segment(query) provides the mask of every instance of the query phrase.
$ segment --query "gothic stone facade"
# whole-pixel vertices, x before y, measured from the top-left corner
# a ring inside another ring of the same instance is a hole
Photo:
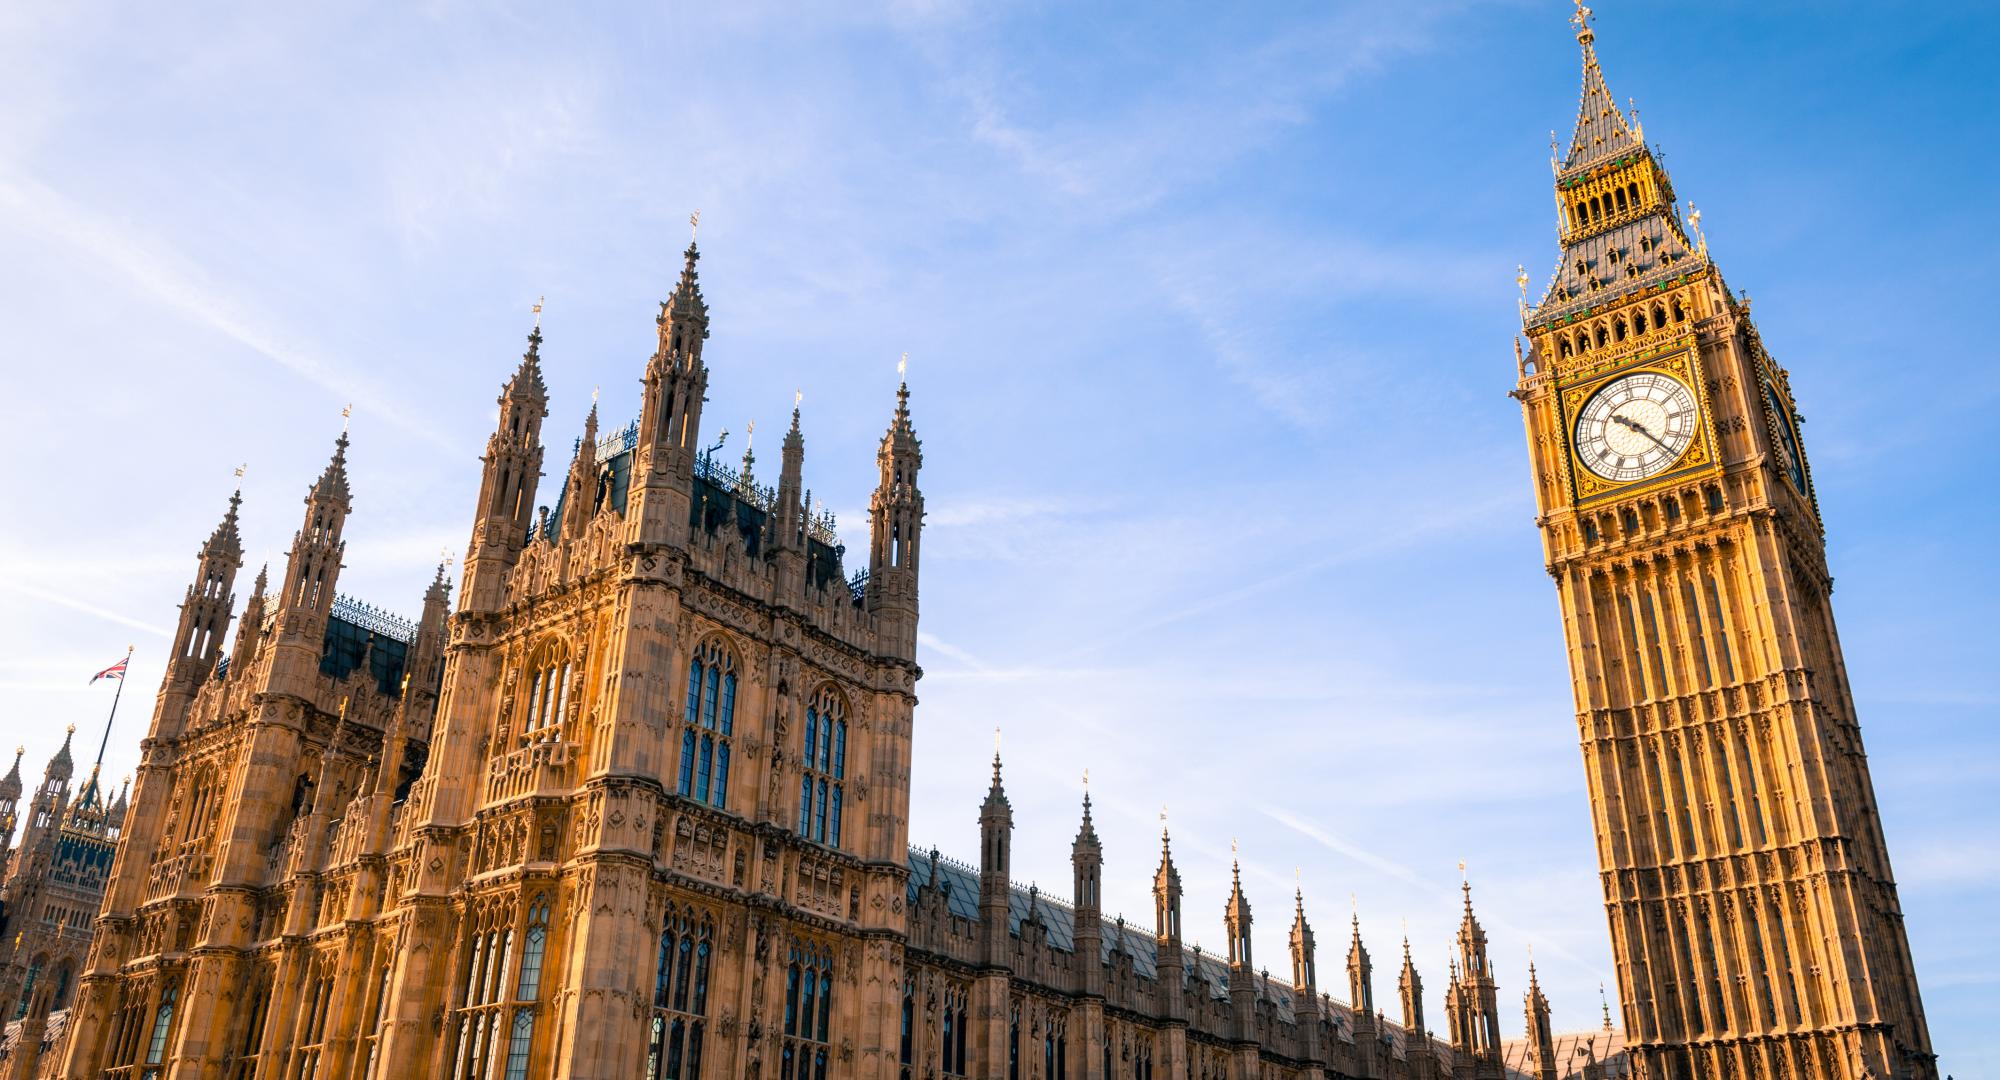
[[[1627,1035],[1640,1076],[1677,1080],[1690,1077],[1934,1078],[1936,1068],[1829,599],[1823,528],[1800,438],[1789,373],[1766,352],[1745,298],[1731,291],[1707,250],[1696,212],[1683,219],[1659,158],[1605,88],[1587,15],[1578,3],[1585,85],[1570,149],[1554,161],[1563,261],[1539,306],[1523,309],[1529,352],[1520,356],[1519,384],[1548,567],[1558,586]]]
[[[60,750],[47,764],[42,782],[32,791],[19,846],[12,844],[22,818],[17,809],[23,792],[20,770],[21,750],[0,784],[0,1024],[0,1079],[23,1080],[41,1074],[65,1034],[68,1008],[84,963],[127,808],[126,792],[106,804],[96,764],[75,796],[71,797],[73,725]]]
[[[748,1077],[837,1078],[1500,1077],[1524,1062],[1538,1078],[1617,1075],[1617,1050],[1557,1061],[1545,1003],[1530,979],[1528,1042],[1500,1044],[1497,988],[1469,896],[1447,1003],[1449,1042],[1427,1033],[1421,981],[1404,951],[1400,1024],[1376,1006],[1357,925],[1349,957],[1351,1005],[1318,991],[1312,934],[1298,905],[1289,981],[1252,968],[1249,903],[1238,887],[1227,901],[1225,955],[1182,946],[1180,877],[1163,846],[1151,929],[1105,921],[1098,906],[1101,854],[1087,812],[1075,847],[1076,891],[1067,905],[1009,883],[1011,815],[995,769],[976,868],[907,848],[923,495],[905,386],[879,450],[864,571],[847,577],[842,547],[802,486],[804,442],[796,409],[774,489],[699,452],[708,318],[691,245],[679,284],[661,309],[638,422],[600,438],[594,405],[555,499],[536,510],[547,405],[538,329],[498,404],[455,613],[441,570],[412,626],[336,594],[350,497],[343,436],[314,486],[277,592],[261,573],[224,658],[237,567],[236,503],[200,555],[134,787],[134,824],[121,842],[73,1018],[61,1076],[297,1080]]]

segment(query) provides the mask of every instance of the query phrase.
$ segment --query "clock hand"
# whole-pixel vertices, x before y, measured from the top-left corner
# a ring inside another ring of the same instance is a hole
[[[1620,415],[1614,415],[1612,419],[1626,427],[1643,435],[1662,449],[1671,453],[1672,449],[1665,444],[1645,426],[1627,417]]]

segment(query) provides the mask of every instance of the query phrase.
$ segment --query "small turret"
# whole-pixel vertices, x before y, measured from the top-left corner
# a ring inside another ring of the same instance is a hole
[[[914,658],[918,602],[918,580],[920,541],[925,505],[917,479],[922,463],[921,445],[910,422],[908,385],[906,381],[899,386],[895,413],[878,449],[879,481],[871,500],[871,550],[866,605],[880,618],[886,645],[902,656]]]
[[[351,493],[346,470],[347,433],[344,429],[335,444],[334,455],[305,498],[306,514],[289,552],[284,584],[275,602],[280,616],[279,635],[295,635],[309,642],[316,656],[323,623],[334,598],[344,550],[343,527],[351,509]]]
[[[594,400],[586,417],[583,433],[578,443],[568,476],[563,502],[562,532],[566,539],[580,538],[589,526],[597,507],[596,449],[598,425],[598,405]]]
[[[981,836],[980,887],[979,901],[985,958],[988,964],[1001,963],[1005,957],[1008,931],[1012,813],[1002,782],[1001,758],[996,745],[991,786],[979,814]]]
[[[253,592],[246,602],[229,662],[230,678],[240,678],[255,655],[263,630],[264,615],[267,609],[268,565],[261,565],[253,584]]]
[[[1182,936],[1181,918],[1182,882],[1172,859],[1170,833],[1163,823],[1161,860],[1155,878],[1153,892],[1156,908],[1156,938],[1163,943],[1172,942],[1177,948]]]
[[[242,500],[240,490],[232,493],[225,516],[199,551],[197,575],[186,591],[168,663],[167,682],[189,688],[206,679],[212,672],[221,653],[232,608],[234,575],[242,564],[242,546],[237,518]]]
[[[533,520],[535,496],[541,472],[544,449],[540,439],[541,424],[548,414],[548,397],[539,362],[539,346],[543,339],[537,322],[517,370],[498,396],[499,418],[482,459],[483,471],[472,535],[467,548],[465,580],[460,602],[466,611],[494,611],[503,601],[505,579],[525,543]]]
[[[1303,1000],[1316,1000],[1316,951],[1314,937],[1303,908],[1303,895],[1301,886],[1295,892],[1295,917],[1290,936],[1293,971],[1293,986]]]
[[[1094,996],[1103,994],[1104,969],[1100,961],[1102,943],[1101,884],[1103,868],[1102,848],[1092,818],[1086,771],[1081,824],[1072,848],[1075,952],[1083,978],[1083,993]]]
[[[4,868],[10,851],[13,835],[18,823],[18,801],[23,791],[20,766],[25,750],[25,746],[17,746],[16,757],[9,771],[0,780],[0,868]]]
[[[1372,1017],[1376,1010],[1372,989],[1372,965],[1369,955],[1360,935],[1357,911],[1353,917],[1350,949],[1347,958],[1351,1000],[1358,1017]]]
[[[1403,1027],[1414,1037],[1422,1035],[1426,1031],[1423,1010],[1423,991],[1421,978],[1414,966],[1407,934],[1403,940],[1403,960],[1398,982],[1398,990],[1401,1001]]]
[[[1232,857],[1232,885],[1230,895],[1225,907],[1225,923],[1228,939],[1228,960],[1232,968],[1248,969],[1252,966],[1251,935],[1252,916],[1249,903],[1242,890],[1240,876],[1240,861]]]
[[[700,288],[696,265],[701,253],[692,241],[684,253],[684,267],[672,295],[661,304],[656,323],[659,341],[645,371],[635,462],[637,540],[646,543],[666,543],[683,537],[689,517],[693,469],[699,445],[701,412],[705,400],[708,371],[702,359],[703,343],[709,335],[709,315]]]
[[[1533,1054],[1535,1080],[1557,1080],[1558,1068],[1550,1019],[1549,1003],[1539,987],[1535,966],[1531,959],[1529,967],[1529,984],[1524,999],[1526,1022],[1526,1039]]]

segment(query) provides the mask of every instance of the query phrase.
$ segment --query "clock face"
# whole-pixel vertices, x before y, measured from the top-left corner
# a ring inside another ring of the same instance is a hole
[[[1590,472],[1607,481],[1626,483],[1651,477],[1672,466],[1693,439],[1700,414],[1692,391],[1677,379],[1656,371],[1636,372],[1611,381],[1586,402],[1576,422],[1574,434],[1577,457]]]
[[[1783,469],[1795,488],[1802,493],[1806,490],[1803,461],[1803,457],[1793,425],[1793,418],[1774,388],[1766,384],[1766,394],[1776,436],[1776,447]]]

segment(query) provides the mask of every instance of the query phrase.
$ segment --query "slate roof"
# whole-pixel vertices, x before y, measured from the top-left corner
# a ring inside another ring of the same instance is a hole
[[[1580,1080],[1588,1063],[1594,1061],[1602,1066],[1601,1076],[1609,1080],[1618,1080],[1632,1076],[1632,1070],[1622,1034],[1610,1029],[1559,1034],[1553,1040],[1558,1080]],[[1530,1060],[1530,1043],[1525,1039],[1502,1042],[1503,1065],[1510,1080],[1517,1077],[1529,1080],[1536,1075]]]
[[[1693,272],[1705,264],[1686,244],[1681,228],[1663,210],[1566,246],[1554,280],[1539,306],[1529,314],[1528,325],[1538,325],[1606,303],[1633,288],[1646,287]],[[1593,289],[1589,281],[1593,275],[1603,283],[1601,288]],[[1611,259],[1612,251],[1618,252],[1617,262]]]
[[[1608,90],[1593,47],[1594,34],[1586,28],[1579,36],[1583,53],[1583,75],[1578,117],[1570,148],[1562,166],[1564,173],[1641,146],[1640,139]]]

